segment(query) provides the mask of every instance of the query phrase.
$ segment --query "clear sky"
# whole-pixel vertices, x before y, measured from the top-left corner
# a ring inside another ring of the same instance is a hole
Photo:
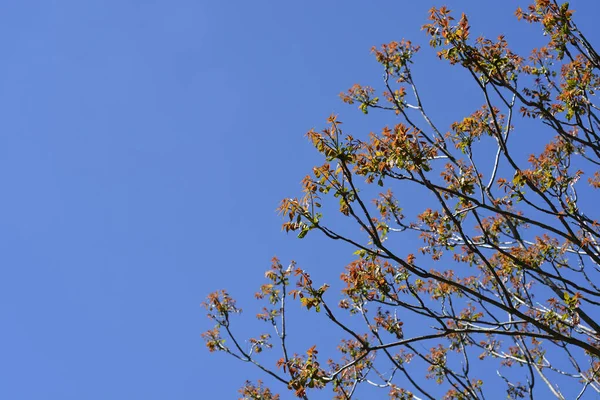
[[[228,287],[252,316],[252,299],[273,254],[287,262],[294,259],[321,279],[337,279],[352,250],[316,237],[300,241],[281,232],[275,209],[281,198],[299,193],[299,181],[319,159],[303,135],[310,127],[321,128],[330,112],[340,113],[348,129],[362,132],[379,129],[336,96],[356,82],[378,84],[381,73],[369,52],[371,46],[406,37],[426,47],[426,37],[419,27],[426,21],[427,9],[441,1],[373,0],[235,1],[176,0],[22,0],[0,2],[0,186],[0,399],[233,399],[244,380],[261,376],[249,366],[207,352],[199,334],[211,326],[199,305],[211,290]],[[469,98],[468,76],[443,65],[428,48],[417,56],[416,78],[428,83],[423,91],[432,111],[446,124],[472,110],[481,100]],[[511,16],[519,2],[448,0],[450,8],[469,12],[474,34],[504,35],[519,48],[521,36],[540,32]],[[583,28],[595,28],[588,1],[571,1],[572,8],[589,11],[576,14]]]

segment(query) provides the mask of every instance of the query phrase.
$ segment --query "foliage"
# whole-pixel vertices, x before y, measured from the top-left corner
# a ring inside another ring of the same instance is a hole
[[[568,5],[548,0],[537,0],[526,10],[517,9],[516,17],[541,26],[548,43],[525,58],[513,52],[504,37],[471,39],[468,19],[464,14],[456,21],[447,7],[433,8],[424,29],[441,60],[463,67],[474,80],[484,103],[478,110],[451,125],[449,132],[440,131],[424,107],[412,73],[412,58],[419,49],[408,41],[392,42],[372,50],[384,71],[383,90],[357,84],[341,96],[344,103],[357,104],[363,113],[375,110],[390,112],[402,121],[362,140],[344,133],[337,116],[330,116],[326,130],[307,132],[310,140],[326,161],[303,180],[304,197],[283,199],[279,209],[285,218],[283,230],[297,232],[299,238],[318,230],[328,238],[346,242],[356,247],[356,259],[347,266],[341,277],[344,287],[340,304],[332,305],[327,285],[315,285],[308,272],[292,264],[286,268],[275,258],[257,297],[269,304],[257,317],[273,326],[282,356],[271,369],[257,360],[256,354],[273,346],[268,333],[249,340],[249,348],[242,347],[230,328],[230,318],[240,311],[226,292],[213,293],[205,304],[217,326],[203,335],[210,351],[223,351],[257,366],[304,400],[313,389],[332,388],[335,399],[351,399],[361,384],[386,390],[391,399],[479,399],[503,385],[507,399],[530,398],[539,393],[565,400],[567,387],[573,398],[600,391],[600,334],[599,315],[600,229],[590,205],[600,184],[600,122],[594,97],[599,85],[600,57],[577,26]],[[347,336],[339,346],[340,358],[323,362],[315,346],[300,355],[289,352],[286,327],[286,301],[299,301],[302,307],[318,312]],[[324,223],[322,204],[333,196],[337,199],[340,213],[354,221],[361,232],[349,236]],[[411,193],[415,186],[425,189],[436,205],[414,213],[403,211],[398,193]],[[517,125],[541,132],[547,143],[541,151],[524,160],[519,154],[532,139],[520,138]],[[416,235],[424,244],[412,254],[398,255],[399,243],[410,235]],[[277,398],[267,389],[247,382],[242,398]],[[377,184],[385,190],[368,202],[369,184]],[[346,322],[348,313],[365,321],[361,330]]]

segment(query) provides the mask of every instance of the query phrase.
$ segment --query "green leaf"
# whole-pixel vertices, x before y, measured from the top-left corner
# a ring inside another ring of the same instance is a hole
[[[300,233],[299,233],[297,237],[300,239],[304,238],[307,234],[309,230],[306,226],[305,228],[302,229]]]

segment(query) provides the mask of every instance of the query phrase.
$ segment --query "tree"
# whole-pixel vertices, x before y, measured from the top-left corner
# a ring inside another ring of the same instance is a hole
[[[211,293],[205,304],[216,326],[202,335],[210,351],[222,351],[256,366],[306,400],[313,389],[332,388],[335,399],[349,399],[365,384],[385,390],[391,399],[472,399],[495,398],[501,384],[508,398],[529,398],[546,393],[563,400],[600,392],[600,242],[600,230],[593,201],[600,186],[600,121],[594,97],[599,85],[600,56],[576,25],[567,3],[537,0],[525,10],[517,9],[516,18],[540,25],[548,42],[525,58],[511,51],[505,39],[470,38],[468,18],[463,14],[456,22],[448,8],[433,8],[424,28],[440,59],[463,68],[475,81],[483,104],[478,110],[452,124],[448,132],[440,130],[423,104],[412,72],[412,57],[419,49],[408,41],[392,42],[372,51],[385,72],[381,89],[356,84],[341,96],[345,103],[357,104],[362,112],[388,112],[398,122],[360,139],[344,133],[337,116],[330,116],[326,129],[306,134],[326,161],[303,180],[303,198],[284,198],[279,209],[284,218],[283,230],[297,232],[299,239],[316,230],[329,239],[350,243],[356,250],[356,259],[343,271],[341,300],[311,280],[309,273],[293,264],[286,268],[275,258],[257,297],[268,304],[257,317],[273,326],[275,335],[263,334],[243,345],[231,329],[232,317],[240,311],[226,291]],[[316,347],[296,355],[289,348],[285,309],[292,300],[318,313],[347,336],[339,346],[340,357],[323,362]],[[404,212],[400,193],[409,193],[415,186],[427,192],[432,205],[416,212]],[[359,231],[347,233],[325,223],[332,195],[338,202],[337,210],[355,223]],[[261,383],[247,383],[240,393],[247,399],[273,399],[278,397]],[[276,343],[281,353],[273,368],[258,360],[256,355]],[[422,247],[406,254],[403,242],[412,235],[423,241]],[[541,149],[522,133],[534,130],[546,141]],[[374,187],[382,193],[370,199]],[[522,157],[527,148],[538,152]],[[356,318],[365,322],[357,328]]]

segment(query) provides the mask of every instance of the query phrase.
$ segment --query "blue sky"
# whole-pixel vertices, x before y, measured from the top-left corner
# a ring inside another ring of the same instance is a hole
[[[281,232],[275,209],[281,198],[299,193],[299,181],[319,159],[303,135],[310,127],[321,128],[330,112],[340,113],[350,130],[379,129],[336,96],[356,82],[378,83],[381,73],[369,53],[371,46],[406,37],[427,47],[424,33],[419,30],[430,6],[444,3],[421,1],[201,1],[183,0],[27,1],[0,2],[0,110],[0,183],[3,189],[0,199],[0,377],[0,399],[161,399],[234,398],[243,380],[261,376],[248,366],[206,351],[199,334],[211,326],[199,305],[209,291],[227,287],[252,314],[250,301],[273,254],[287,262],[293,258],[321,279],[337,279],[352,250],[314,237],[301,242]],[[424,95],[442,121],[449,122],[472,110],[479,100],[469,98],[468,77],[437,62],[433,52],[426,48],[417,58],[417,78],[427,82]],[[516,22],[512,14],[517,3],[448,0],[450,8],[470,12],[474,34],[505,34],[516,43],[537,29]],[[580,13],[580,25],[593,27],[590,14]],[[591,8],[583,0],[570,2],[575,9]]]

